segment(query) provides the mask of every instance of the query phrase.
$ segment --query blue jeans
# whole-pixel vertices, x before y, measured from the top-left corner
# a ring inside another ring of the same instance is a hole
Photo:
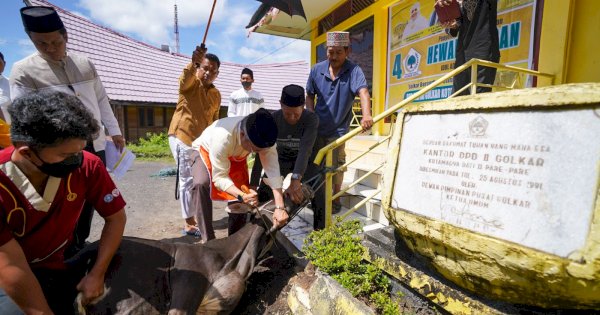
[[[6,293],[3,289],[0,288],[0,314],[7,315],[24,315],[24,314],[21,310],[14,302]]]

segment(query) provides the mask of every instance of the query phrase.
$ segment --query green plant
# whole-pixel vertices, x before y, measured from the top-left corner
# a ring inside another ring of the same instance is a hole
[[[361,230],[360,222],[356,220],[344,221],[338,218],[334,225],[323,230],[311,232],[304,242],[304,252],[306,256],[314,265],[337,281],[354,296],[368,301],[379,312],[386,314],[400,314],[399,306],[390,294],[390,281],[379,268],[364,261],[363,257],[366,251],[358,235]]]
[[[147,133],[145,138],[140,138],[137,144],[128,144],[128,148],[136,155],[136,157],[142,160],[172,160],[172,153],[171,153],[168,141],[168,137],[166,133]]]

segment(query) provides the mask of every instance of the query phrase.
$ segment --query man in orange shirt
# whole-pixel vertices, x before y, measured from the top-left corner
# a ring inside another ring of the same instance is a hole
[[[213,54],[206,54],[206,48],[197,47],[193,53],[191,62],[184,69],[180,78],[179,99],[168,131],[170,148],[177,164],[178,172],[176,199],[180,199],[182,211],[182,215],[185,220],[184,233],[189,235],[200,236],[195,216],[196,212],[191,209],[192,200],[193,178],[191,174],[191,167],[195,158],[199,153],[191,148],[192,141],[200,136],[204,129],[214,121],[218,119],[221,100],[221,95],[219,91],[213,84],[219,73],[220,62],[217,56]]]

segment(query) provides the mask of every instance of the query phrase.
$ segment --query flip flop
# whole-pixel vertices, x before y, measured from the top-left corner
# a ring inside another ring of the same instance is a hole
[[[337,214],[341,211],[342,205],[340,201],[336,202],[334,201],[332,205],[332,214]]]
[[[199,238],[201,237],[201,233],[200,233],[199,229],[195,229],[187,230],[186,232],[185,228],[183,229],[182,230],[182,235],[186,235],[193,236],[197,238]]]

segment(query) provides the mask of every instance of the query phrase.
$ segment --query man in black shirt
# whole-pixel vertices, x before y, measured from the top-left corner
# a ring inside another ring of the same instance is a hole
[[[303,87],[291,84],[284,87],[280,101],[281,109],[272,114],[278,127],[277,148],[280,172],[283,177],[292,172],[290,184],[285,193],[294,203],[298,204],[302,202],[304,197],[301,188],[303,182],[310,179],[318,173],[319,167],[311,162],[314,158],[312,150],[317,134],[319,120],[316,114],[305,109],[305,92]],[[322,186],[315,192],[315,196],[311,202],[314,214],[314,229],[324,228],[324,191]],[[260,202],[272,199],[270,188],[262,181],[257,191]],[[250,183],[253,186],[258,186],[262,167],[259,160],[255,160]]]

